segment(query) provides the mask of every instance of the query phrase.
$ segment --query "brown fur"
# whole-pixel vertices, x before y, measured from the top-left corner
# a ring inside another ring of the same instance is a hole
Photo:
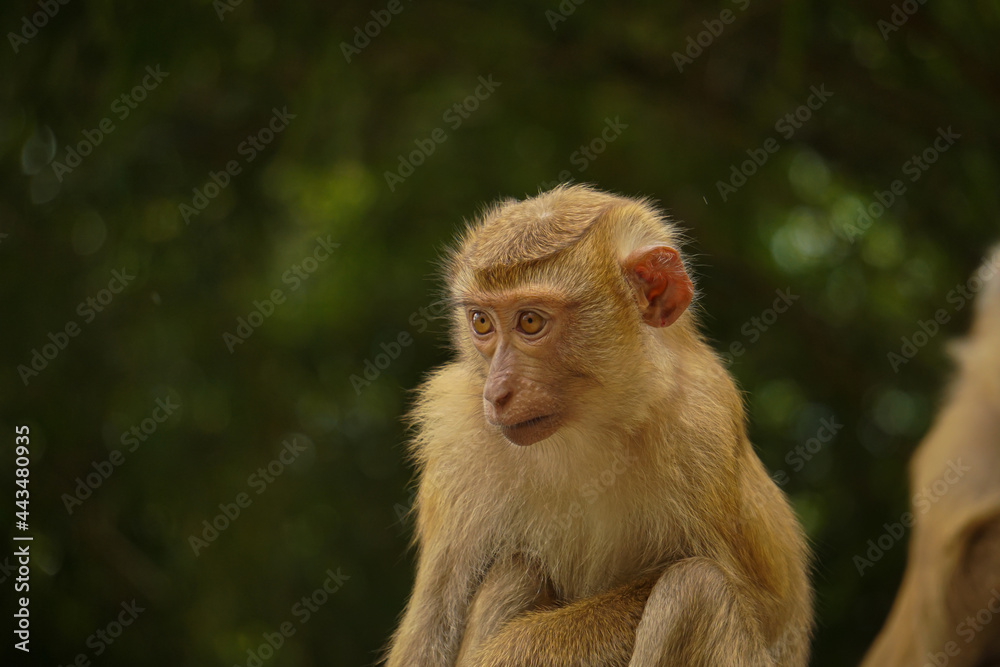
[[[647,203],[576,186],[562,187],[523,202],[501,201],[470,227],[448,260],[447,270],[454,310],[452,333],[457,359],[433,373],[422,389],[412,417],[417,433],[410,449],[421,477],[416,506],[419,557],[414,592],[387,656],[389,667],[450,666],[464,650],[461,665],[627,665],[806,665],[812,615],[805,540],[783,495],[768,477],[746,437],[742,400],[728,373],[700,335],[693,310],[686,310],[671,327],[646,326],[639,310],[646,303],[622,263],[634,250],[648,246],[678,246],[678,233]],[[468,309],[495,306],[498,319],[538,301],[554,312],[550,345],[485,348],[470,335]],[[524,419],[552,411],[561,415],[561,429],[527,448],[513,445],[489,421],[504,411]],[[502,381],[514,391],[511,404],[498,407],[484,398],[484,386]],[[477,612],[475,607],[498,607],[494,615]]]
[[[917,493],[945,477],[953,461],[968,469],[925,513],[913,507],[916,519],[909,546],[909,560],[902,585],[887,623],[863,661],[865,667],[899,667],[932,664],[929,654],[953,667],[969,667],[1000,663],[1000,276],[992,275],[979,297],[971,334],[955,351],[959,369],[950,393],[931,430],[914,455],[910,468],[911,488]],[[993,619],[984,626],[974,619],[985,608]],[[984,278],[989,271],[987,264],[979,273]],[[994,260],[1000,256],[1000,246],[993,253]]]

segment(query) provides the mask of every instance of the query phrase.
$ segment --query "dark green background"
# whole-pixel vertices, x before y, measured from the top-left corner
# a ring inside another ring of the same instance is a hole
[[[818,626],[813,665],[834,666],[856,662],[882,623],[905,563],[905,546],[899,543],[860,577],[852,559],[907,509],[906,460],[930,422],[948,374],[946,341],[966,330],[969,308],[956,311],[947,294],[971,273],[997,237],[1000,2],[927,3],[884,40],[878,25],[894,12],[889,2],[751,2],[584,3],[551,28],[552,3],[408,3],[348,64],[340,46],[387,4],[244,1],[220,20],[211,2],[136,3],[72,0],[15,53],[7,38],[0,48],[0,288],[3,298],[0,395],[4,517],[13,522],[13,429],[31,425],[32,652],[15,664],[63,665],[82,652],[96,664],[235,665],[292,615],[293,604],[323,584],[327,568],[351,578],[265,665],[371,665],[404,604],[413,570],[401,513],[411,497],[400,418],[420,377],[447,357],[440,321],[426,323],[419,310],[435,301],[434,259],[466,218],[497,196],[524,197],[565,176],[614,191],[654,197],[689,231],[708,335],[720,349],[745,344],[731,368],[747,395],[752,436],[767,467],[788,472],[787,489],[815,547]],[[61,499],[167,396],[182,406],[70,516]],[[254,503],[196,558],[187,538],[243,491]],[[276,288],[288,298],[232,355],[221,338]],[[860,205],[902,177],[907,191],[857,239],[845,238]],[[243,171],[188,225],[177,209],[232,159]],[[724,203],[715,184],[770,137],[781,147]],[[147,610],[98,658],[86,640],[133,598]],[[72,319],[81,332],[26,386],[16,370]],[[897,374],[886,358],[942,307],[951,319]],[[294,436],[309,448],[258,496],[246,478],[279,455],[282,440]],[[448,138],[393,192],[383,175],[440,126]],[[52,166],[107,116],[116,128],[60,183]],[[285,105],[296,118],[248,165],[237,147]],[[902,166],[948,126],[962,136],[914,183]],[[310,253],[318,235],[341,246],[294,292],[281,276]],[[843,428],[798,472],[784,458],[832,416]],[[404,331],[413,339],[376,379],[357,393],[349,380]],[[136,278],[86,325],[76,305],[99,292],[122,266]],[[170,74],[122,121],[111,106],[157,65]],[[445,111],[474,92],[482,75],[501,84],[456,130],[442,119]],[[787,140],[774,124],[806,101],[814,85],[834,94]],[[674,57],[726,8],[734,19],[679,73]],[[573,153],[599,136],[608,118],[628,125],[584,171]],[[747,334],[780,289],[800,297],[757,341]],[[3,33],[19,31],[36,2],[7,2],[0,14]],[[13,599],[12,576],[0,574],[5,600]],[[12,621],[6,610],[2,626],[6,653]]]

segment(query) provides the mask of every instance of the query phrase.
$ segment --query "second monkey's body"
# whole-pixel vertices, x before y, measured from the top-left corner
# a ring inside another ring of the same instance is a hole
[[[742,400],[731,378],[700,335],[690,309],[691,287],[675,249],[675,233],[647,203],[571,186],[522,202],[501,202],[472,227],[452,256],[449,270],[457,359],[435,372],[422,389],[413,419],[418,431],[411,450],[421,475],[416,507],[419,560],[414,592],[388,655],[389,667],[621,665],[643,666],[806,665],[812,620],[805,539],[783,495],[769,478],[746,437]]]

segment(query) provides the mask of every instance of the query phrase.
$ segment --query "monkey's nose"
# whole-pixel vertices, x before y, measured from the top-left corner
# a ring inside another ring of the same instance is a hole
[[[513,392],[508,383],[491,383],[486,386],[484,392],[484,398],[497,409],[502,409],[511,399]]]

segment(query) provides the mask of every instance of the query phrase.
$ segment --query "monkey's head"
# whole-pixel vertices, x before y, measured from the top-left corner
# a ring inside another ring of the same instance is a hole
[[[671,357],[691,343],[694,325],[685,313],[693,298],[693,286],[675,247],[675,232],[649,204],[604,193],[584,186],[563,186],[524,201],[506,200],[493,206],[468,228],[447,261],[450,296],[454,305],[453,339],[460,354],[481,381],[484,416],[510,443],[527,447],[567,429],[589,434],[627,426],[642,415],[649,399],[638,388],[651,386],[645,377],[672,373]]]

